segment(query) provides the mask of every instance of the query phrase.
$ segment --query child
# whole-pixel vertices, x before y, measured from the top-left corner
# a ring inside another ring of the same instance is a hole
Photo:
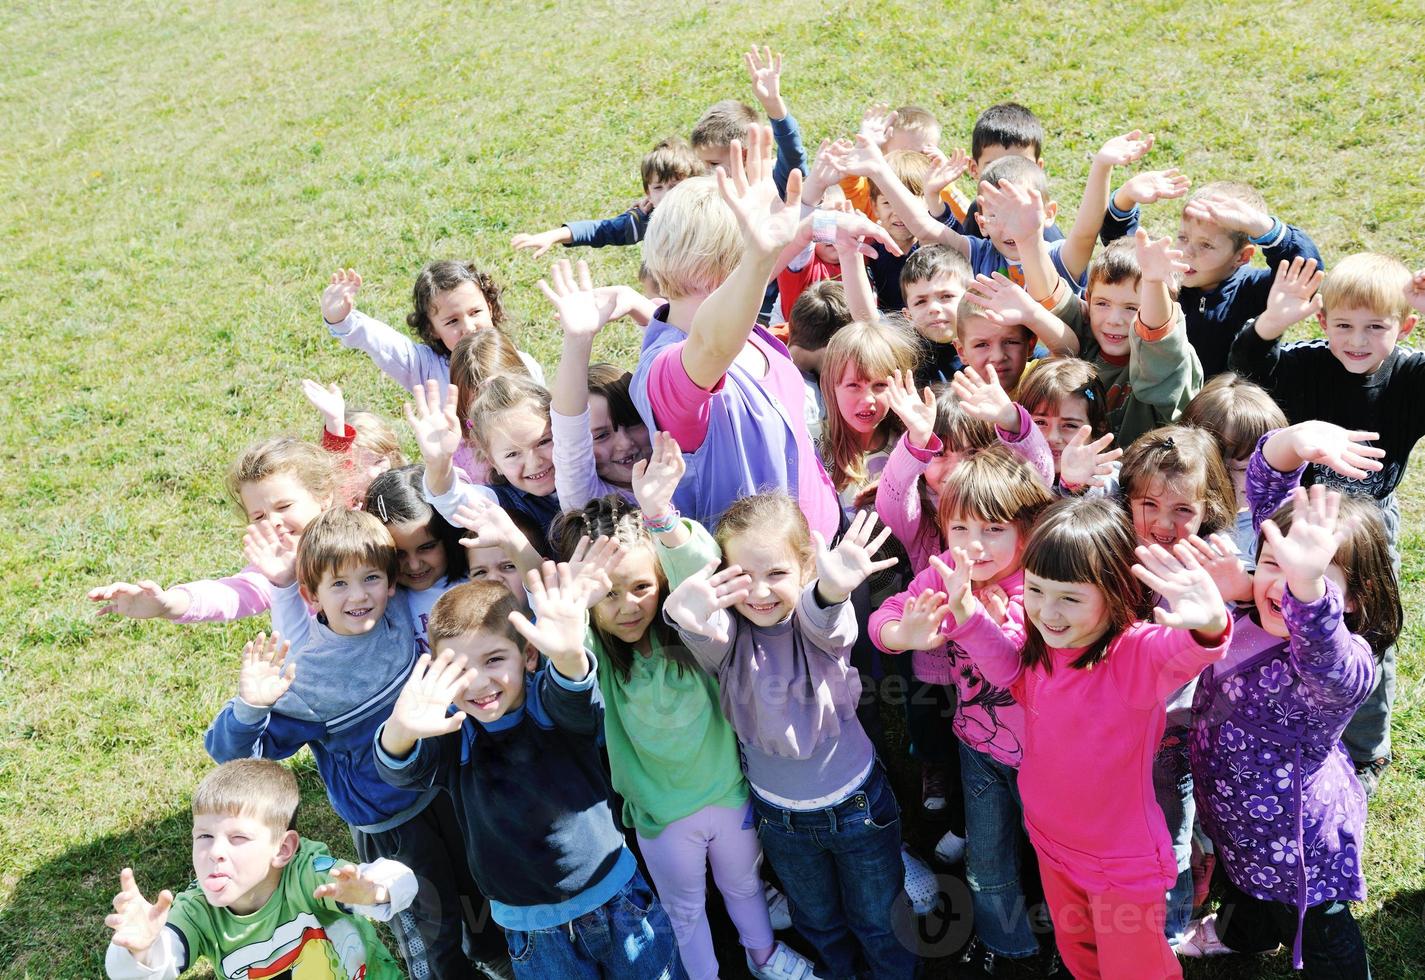
[[[855,713],[862,685],[847,657],[858,631],[849,596],[871,574],[896,562],[871,560],[890,530],[873,537],[875,516],[859,514],[833,551],[784,492],[746,496],[728,508],[716,529],[725,569],[711,563],[672,589],[663,610],[699,664],[718,679],[722,707],[741,746],[759,840],[788,892],[794,926],[815,948],[828,976],[855,975],[858,950],[877,978],[912,977],[917,959],[891,928],[896,904],[903,902],[899,812],[885,774]]]
[[[984,379],[992,373],[1008,391],[1014,392],[1037,344],[1041,342],[1050,354],[1072,356],[1078,351],[1078,341],[1063,321],[1032,300],[1026,291],[997,272],[995,278],[981,277],[960,300],[956,310],[956,352],[965,370],[973,370]]]
[[[461,538],[460,544],[465,547],[468,561],[468,576],[471,581],[489,580],[502,584],[513,593],[524,609],[527,596],[524,587],[526,575],[541,568],[543,559],[530,542],[541,535],[526,516],[517,512],[512,514],[488,500],[473,499],[458,507],[452,518],[452,523],[467,530],[471,536]]]
[[[391,788],[378,777],[371,740],[378,725],[386,717],[414,663],[413,628],[404,598],[392,602],[398,570],[396,548],[388,529],[371,513],[333,509],[313,520],[296,545],[266,522],[256,524],[244,542],[250,559],[273,583],[273,636],[270,643],[261,635],[244,649],[238,691],[211,723],[203,743],[215,761],[255,757],[283,760],[310,746],[334,811],[349,825],[357,853],[364,861],[387,856],[411,866],[422,885],[408,916],[397,921],[397,938],[410,970],[443,977],[465,976],[472,967],[461,946],[469,941],[477,958],[498,956],[489,936],[470,917],[452,913],[469,900],[472,915],[483,907],[484,898],[450,857],[459,854],[460,838],[451,834],[453,817],[427,794]]]
[[[348,411],[341,388],[335,382],[324,386],[310,379],[303,379],[302,386],[304,395],[322,416],[324,424],[321,439],[322,448],[339,457],[342,476],[339,498],[348,506],[358,508],[362,506],[370,482],[389,469],[407,465],[392,423],[380,416],[366,411]]]
[[[223,764],[202,779],[193,797],[193,866],[197,881],[176,897],[165,889],[152,904],[144,898],[130,869],[121,871],[121,889],[104,924],[115,931],[104,961],[109,980],[172,980],[205,957],[225,980],[302,973],[351,980],[393,980],[404,976],[365,917],[386,921],[409,906],[418,886],[411,870],[395,860],[381,859],[354,867],[337,865],[324,844],[299,837],[294,827],[300,792],[291,772],[277,762],[248,758]]]
[[[1308,977],[1365,978],[1370,975],[1365,944],[1348,903],[1365,898],[1362,852],[1367,802],[1340,739],[1343,730],[1375,684],[1375,660],[1400,632],[1402,614],[1383,524],[1374,506],[1317,486],[1293,491],[1291,502],[1262,524],[1252,606],[1239,615],[1228,659],[1207,669],[1198,686],[1191,743],[1192,763],[1203,825],[1213,841],[1228,882],[1219,913],[1199,922],[1187,954],[1273,951],[1281,942],[1293,943],[1293,965]],[[1248,468],[1252,491],[1265,489],[1260,479],[1270,467],[1259,452]],[[1282,483],[1277,473],[1265,482]]]
[[[705,166],[685,140],[675,137],[660,141],[643,158],[640,167],[644,198],[619,216],[600,220],[586,220],[567,222],[558,228],[534,234],[522,233],[514,236],[510,245],[517,250],[533,249],[532,258],[539,259],[554,245],[599,247],[636,244],[642,241],[650,217],[665,194],[683,180],[704,173]]]
[[[1299,259],[1322,264],[1318,248],[1304,232],[1268,215],[1263,197],[1247,184],[1223,181],[1205,184],[1188,200],[1183,209],[1176,243],[1189,267],[1183,276],[1179,301],[1187,318],[1187,337],[1200,359],[1206,377],[1212,377],[1229,368],[1229,352],[1242,326],[1266,309],[1273,279],[1271,269],[1279,263]],[[1249,263],[1260,246],[1268,268],[1251,268]]]
[[[916,374],[916,385],[922,387],[938,382],[949,382],[956,371],[963,366],[956,351],[958,306],[973,278],[968,263],[960,253],[946,246],[932,245],[912,252],[903,265],[900,276],[900,286],[907,316],[916,332],[927,342],[927,351]]]
[[[941,573],[962,559],[969,562],[971,588],[982,602],[993,603],[1001,610],[1005,633],[1022,639],[1024,630],[1022,551],[1038,513],[1054,499],[1032,467],[1003,447],[993,446],[971,453],[947,479],[940,493],[939,518],[946,546],[911,582],[909,588],[886,602],[871,616],[868,629],[878,648],[887,653],[916,650],[917,678],[930,684],[954,687],[953,731],[958,742],[959,770],[965,805],[965,839],[950,833],[942,841],[950,855],[969,844],[966,868],[973,898],[975,935],[984,952],[971,955],[986,973],[993,973],[994,958],[1024,959],[1039,952],[1020,885],[1018,829],[1022,822],[1016,781],[1024,733],[1023,709],[1006,690],[987,683],[964,650],[946,642],[941,628],[948,610]]]
[[[827,346],[834,334],[852,321],[844,286],[840,281],[824,281],[812,285],[803,291],[792,308],[788,324],[788,352],[794,364],[801,373],[805,389],[804,412],[809,434],[814,443],[820,443],[826,410],[820,387],[820,376]]]
[[[418,464],[385,473],[369,487],[365,510],[379,519],[391,535],[397,551],[397,585],[404,590],[412,621],[415,650],[417,654],[428,652],[427,623],[431,607],[446,590],[466,577],[468,558],[460,542],[462,534],[425,500],[423,495],[424,467]]]
[[[669,920],[612,820],[610,788],[598,745],[601,709],[595,677],[596,659],[584,649],[586,610],[593,597],[608,591],[610,579],[595,559],[574,576],[567,565],[528,579],[537,626],[518,613],[516,600],[505,588],[488,582],[465,583],[446,592],[433,609],[428,632],[438,657],[422,656],[372,744],[382,779],[409,792],[441,791],[453,801],[468,869],[490,896],[491,915],[504,932],[516,977],[684,978]]]
[[[413,308],[406,318],[407,324],[420,340],[418,344],[385,324],[354,309],[354,302],[363,280],[353,269],[335,271],[321,297],[321,311],[328,329],[344,346],[367,352],[380,370],[406,390],[433,378],[444,385],[450,378],[449,357],[461,337],[485,329],[503,330],[507,318],[501,300],[501,289],[490,274],[481,270],[471,261],[443,261],[429,263],[419,273],[412,292]],[[538,363],[527,354],[518,353],[532,378],[543,385],[544,375]]]
[[[670,501],[685,467],[676,443],[660,433],[653,458],[638,465],[635,485],[640,511],[613,494],[591,502],[581,511],[564,513],[555,529],[562,559],[575,561],[590,539],[611,538],[622,547],[621,560],[611,572],[609,593],[594,597],[585,643],[597,661],[598,683],[604,699],[604,733],[613,787],[623,799],[623,822],[634,829],[652,879],[672,921],[685,969],[693,980],[709,980],[719,973],[705,908],[708,864],[745,948],[749,971],[757,978],[810,977],[811,965],[774,939],[760,875],[761,849],[746,819],[748,797],[733,732],[719,706],[717,683],[697,666],[660,613],[668,588],[720,557],[717,546],[701,525],[679,518]]]
[[[917,336],[904,324],[886,320],[853,322],[835,333],[826,349],[820,380],[823,402],[829,407],[821,445],[821,456],[844,509],[853,510],[860,492],[877,479],[900,433],[899,420],[890,413],[886,395],[889,377],[894,373],[914,374],[920,351]]]
[[[1135,566],[1133,526],[1115,501],[1089,497],[1060,500],[1045,510],[1024,548],[1024,608],[1031,627],[1022,642],[1007,636],[972,593],[968,562],[958,562],[945,586],[954,625],[946,636],[969,654],[989,683],[1008,689],[1025,709],[1025,734],[1019,781],[1026,828],[1038,854],[1042,881],[1063,963],[1077,977],[1179,978],[1182,974],[1164,936],[1165,892],[1177,875],[1170,839],[1151,787],[1152,758],[1164,730],[1164,698],[1226,652],[1232,623],[1210,576],[1199,566],[1187,545],[1139,547]],[[1143,620],[1149,605],[1136,577],[1162,597],[1165,605],[1154,612],[1157,625]]]
[[[1046,441],[1052,457],[1055,481],[1051,488],[1065,495],[1101,483],[1117,470],[1112,463],[1122,456],[1122,449],[1107,450],[1113,435],[1107,431],[1106,395],[1094,364],[1079,358],[1057,357],[1039,361],[1026,374],[1015,394]],[[1074,464],[1085,459],[1091,461],[1093,467],[1085,471]],[[1064,476],[1065,453],[1069,459],[1069,475]]]
[[[905,262],[921,239],[907,223],[909,219],[898,213],[892,202],[892,194],[902,190],[911,200],[918,200],[931,165],[929,157],[917,151],[896,150],[884,158],[885,170],[868,178],[878,223],[886,230],[900,251],[896,254],[883,247],[877,247],[874,255],[865,264],[876,295],[877,308],[886,311],[902,310],[906,304],[900,289],[900,275]],[[890,186],[893,181],[896,191]]]
[[[565,510],[579,510],[590,500],[613,492],[630,499],[632,467],[647,456],[651,448],[648,432],[628,397],[625,376],[606,364],[597,376],[601,379],[600,394],[591,396],[590,381],[595,375],[590,363],[593,341],[613,310],[599,305],[586,262],[577,263],[578,281],[566,260],[551,267],[552,286],[541,278],[538,285],[557,310],[564,339],[551,396],[550,414],[557,496]]]
[[[918,105],[905,105],[893,111],[884,103],[876,103],[865,109],[859,133],[876,144],[885,156],[897,151],[913,151],[929,155],[933,149],[937,152],[942,133],[942,127],[932,112]],[[874,221],[877,217],[870,181],[864,177],[848,175],[840,178],[839,186],[847,200],[859,211]]]
[[[1394,259],[1369,252],[1348,257],[1322,281],[1310,262],[1281,263],[1262,314],[1239,333],[1232,352],[1233,368],[1269,390],[1292,423],[1316,419],[1378,434],[1378,445],[1385,450],[1384,468],[1347,480],[1314,467],[1308,479],[1351,493],[1368,493],[1380,504],[1392,550],[1398,555],[1399,507],[1394,494],[1404,475],[1411,451],[1425,429],[1425,415],[1418,392],[1425,354],[1400,347],[1398,342],[1410,334],[1425,309],[1425,269],[1412,277],[1405,265]],[[1393,646],[1383,653],[1376,688],[1347,729],[1344,740],[1367,787],[1371,791],[1392,757],[1389,723],[1395,683],[1395,654]],[[1315,313],[1327,338],[1283,347],[1278,342],[1286,327]]]
[[[234,462],[227,477],[227,488],[251,525],[266,519],[288,536],[300,536],[309,522],[334,504],[339,482],[331,455],[312,445],[289,437],[278,437],[247,447]],[[140,619],[161,617],[180,623],[235,620],[263,613],[271,607],[272,589],[267,577],[251,564],[235,574],[219,580],[205,580],[164,588],[152,581],[118,582],[89,591],[89,600],[104,603],[98,615],[119,615]]]
[[[785,196],[791,173],[805,174],[806,156],[798,123],[790,113],[780,93],[782,54],[764,46],[760,53],[754,45],[743,59],[755,94],[767,117],[775,145],[776,162],[770,176],[779,196]],[[713,105],[699,118],[691,133],[691,146],[710,174],[719,166],[730,173],[735,141],[742,151],[750,150],[749,137],[751,130],[758,128],[756,112],[739,100],[724,100]]]
[[[1231,534],[1238,555],[1250,569],[1253,563],[1257,535],[1246,491],[1246,471],[1252,453],[1263,436],[1270,431],[1287,427],[1288,421],[1282,410],[1264,389],[1230,372],[1223,372],[1207,382],[1186,407],[1180,420],[1182,424],[1204,429],[1214,436],[1233,482],[1237,508],[1236,520]]]

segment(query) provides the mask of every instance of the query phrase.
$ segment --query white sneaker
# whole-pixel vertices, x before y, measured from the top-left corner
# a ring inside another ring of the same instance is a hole
[[[942,837],[935,847],[934,854],[937,859],[947,864],[956,864],[963,860],[966,848],[966,840],[958,835],[952,830],[948,830]]]
[[[807,959],[788,947],[782,942],[778,941],[766,963],[757,968],[749,953],[746,954],[747,966],[752,976],[758,980],[818,980],[813,971],[812,964]]]
[[[1214,913],[1188,924],[1185,934],[1179,942],[1172,944],[1173,951],[1178,957],[1193,958],[1202,958],[1220,956],[1235,952],[1220,941],[1216,931],[1216,914]]]
[[[934,909],[939,895],[939,884],[933,870],[903,844],[901,849],[904,871],[903,885],[914,911],[918,915],[927,915]]]
[[[792,928],[792,921],[789,902],[785,894],[769,883],[764,883],[764,894],[773,931],[780,931]]]

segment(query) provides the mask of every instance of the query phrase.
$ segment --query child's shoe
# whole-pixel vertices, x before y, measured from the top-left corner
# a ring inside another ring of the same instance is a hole
[[[952,830],[947,830],[935,847],[934,854],[936,859],[946,864],[957,864],[963,860],[966,848],[966,840],[958,835]]]
[[[772,884],[764,882],[764,897],[767,904],[771,926],[774,932],[792,928],[792,921],[790,910],[789,901],[786,896]]]
[[[927,915],[935,908],[939,895],[939,883],[932,869],[903,843],[901,849],[904,871],[904,888],[916,915]]]
[[[927,764],[923,764],[921,768],[922,778],[922,807],[928,813],[937,814],[944,810],[947,805],[945,773],[943,767]]]
[[[983,943],[976,936],[972,936],[968,945],[959,957],[958,962],[963,969],[959,972],[961,976],[972,977],[993,977],[996,971],[996,955]]]
[[[813,971],[812,965],[807,959],[788,947],[778,940],[771,955],[761,967],[756,966],[749,952],[746,956],[748,970],[756,980],[818,980]]]
[[[1187,958],[1198,958],[1213,957],[1233,953],[1232,949],[1221,942],[1216,933],[1216,914],[1214,913],[1188,924],[1184,937],[1172,947],[1176,955]]]

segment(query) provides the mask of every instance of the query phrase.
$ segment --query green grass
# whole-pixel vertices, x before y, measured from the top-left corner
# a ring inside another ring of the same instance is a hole
[[[361,307],[399,324],[415,270],[432,257],[474,256],[504,281],[518,341],[549,365],[555,352],[549,309],[532,285],[542,266],[509,251],[508,237],[570,218],[616,213],[639,194],[637,160],[658,138],[687,131],[703,107],[720,97],[749,97],[738,54],[754,41],[787,51],[784,91],[810,142],[851,130],[868,100],[921,101],[940,114],[948,144],[964,141],[979,109],[1007,97],[1029,103],[1047,122],[1050,187],[1071,213],[1093,148],[1105,137],[1138,125],[1159,135],[1150,165],[1178,165],[1198,181],[1231,177],[1255,182],[1278,214],[1309,229],[1329,260],[1366,247],[1422,262],[1422,15],[1416,5],[1356,0],[1334,4],[966,3],[845,2],[821,4],[510,2],[459,13],[429,4],[54,3],[9,4],[0,15],[0,229],[1,445],[5,474],[0,523],[0,977],[92,977],[101,971],[104,913],[124,863],[153,889],[186,881],[187,797],[207,762],[200,735],[234,685],[238,647],[261,623],[195,627],[94,620],[83,591],[114,579],[185,580],[237,567],[241,523],[222,493],[222,472],[240,446],[271,433],[318,431],[297,384],[303,375],[341,382],[352,400],[396,416],[399,393],[365,361],[325,336],[315,302],[327,271],[350,264],[367,277]],[[1370,813],[1367,900],[1359,907],[1378,977],[1416,976],[1425,960],[1422,633],[1424,495],[1414,472],[1405,492],[1406,609],[1395,727],[1397,761]],[[350,850],[308,762],[302,764],[305,833]],[[1290,965],[1282,958],[1188,970],[1193,977],[1286,976]],[[636,253],[609,249],[590,257],[599,278],[633,282]],[[637,338],[627,327],[603,339],[605,355],[630,361]],[[1150,209],[1149,228],[1171,231],[1173,208]]]

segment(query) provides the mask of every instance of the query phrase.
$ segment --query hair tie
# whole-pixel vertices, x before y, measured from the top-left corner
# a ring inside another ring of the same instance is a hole
[[[376,496],[376,504],[380,519],[384,525],[390,523],[386,506],[384,502],[384,497],[381,493]]]
[[[1095,399],[1092,389],[1086,388],[1081,391],[1082,396],[1089,402],[1092,403]]]

